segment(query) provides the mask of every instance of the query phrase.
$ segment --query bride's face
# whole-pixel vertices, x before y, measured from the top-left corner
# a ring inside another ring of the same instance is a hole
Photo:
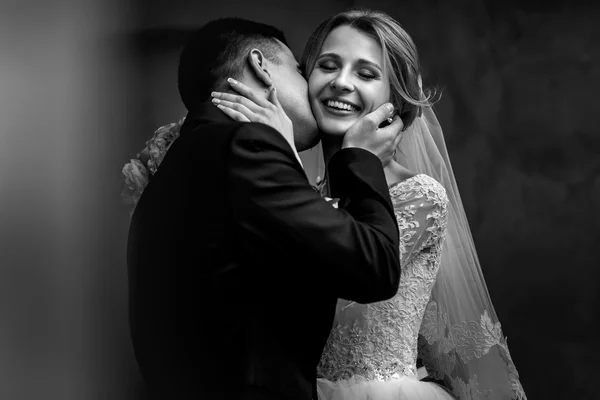
[[[331,31],[324,42],[318,58],[308,80],[310,104],[319,128],[323,133],[333,135],[344,135],[355,122],[384,103],[389,101],[390,95],[390,86],[388,77],[383,68],[383,52],[379,43],[371,37],[350,26],[341,26]]]

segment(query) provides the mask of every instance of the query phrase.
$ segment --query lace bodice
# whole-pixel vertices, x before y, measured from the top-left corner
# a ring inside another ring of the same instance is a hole
[[[417,348],[419,331],[440,264],[442,248],[446,229],[448,200],[444,188],[434,179],[426,175],[420,174],[391,186],[390,191],[400,232],[400,249],[402,273],[398,292],[391,300],[370,304],[360,304],[340,299],[337,305],[335,321],[317,370],[318,376],[334,382],[357,375],[372,380],[388,380],[395,377],[416,375]]]

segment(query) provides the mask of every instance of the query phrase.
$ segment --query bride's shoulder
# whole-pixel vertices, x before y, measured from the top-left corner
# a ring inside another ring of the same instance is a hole
[[[448,201],[446,191],[442,184],[433,178],[425,174],[416,174],[416,175],[396,183],[390,186],[390,195],[393,201],[405,201],[415,199],[426,199],[428,203],[446,208]]]

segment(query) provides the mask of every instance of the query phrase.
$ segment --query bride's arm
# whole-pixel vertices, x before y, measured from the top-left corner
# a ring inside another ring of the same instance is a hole
[[[418,186],[404,201],[395,200],[394,206],[400,232],[400,249],[401,265],[404,266],[411,262],[414,257],[439,241],[441,235],[443,235],[444,229],[447,219],[447,207],[448,201],[444,189],[439,185],[428,188]]]
[[[381,162],[374,154],[360,149],[345,149],[334,155],[329,164],[331,184],[336,187],[336,197],[340,198],[341,209],[333,208],[312,188],[288,143],[273,128],[260,124],[243,124],[233,139],[231,146],[230,175],[233,218],[239,227],[239,238],[247,254],[258,257],[269,257],[269,253],[319,261],[306,263],[306,269],[302,271],[284,270],[285,260],[282,260],[282,277],[293,279],[292,273],[300,273],[314,279],[315,284],[326,285],[334,296],[362,302],[380,301],[391,298],[397,291],[400,277],[400,266],[398,248],[398,229]]]

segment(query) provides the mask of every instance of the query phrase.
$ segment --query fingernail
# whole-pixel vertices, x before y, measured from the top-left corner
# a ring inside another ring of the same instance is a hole
[[[213,98],[212,101],[214,104],[217,104],[221,102],[222,101],[216,98]]]
[[[211,92],[211,96],[214,97],[220,97],[221,93],[219,92]]]
[[[394,108],[393,104],[389,103],[387,103],[386,107],[388,108],[389,112],[391,112],[395,109]]]
[[[224,106],[223,106],[219,104],[215,105],[220,109],[224,109]]]
[[[235,79],[231,78],[228,78],[227,81],[232,85],[236,85],[238,83]]]

